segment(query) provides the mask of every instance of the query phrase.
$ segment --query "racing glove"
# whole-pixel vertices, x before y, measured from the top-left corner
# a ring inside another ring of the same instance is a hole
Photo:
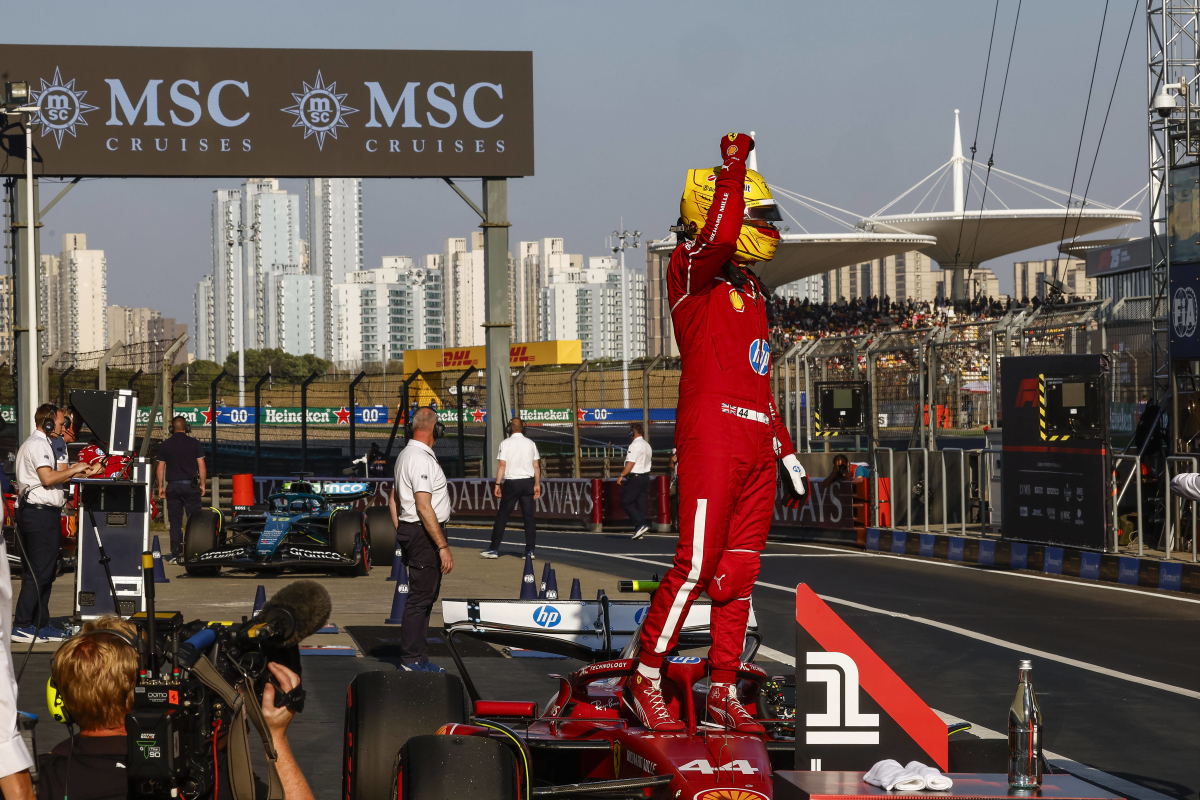
[[[730,133],[721,138],[721,155],[723,167],[728,167],[736,163],[745,165],[747,156],[754,148],[754,141],[748,134]]]
[[[809,479],[803,467],[794,454],[789,454],[778,461],[778,476],[777,481],[780,495],[785,506],[793,509],[798,508],[806,502],[809,489]]]

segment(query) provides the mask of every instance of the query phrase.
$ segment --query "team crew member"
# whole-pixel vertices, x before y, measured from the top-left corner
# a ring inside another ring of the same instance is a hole
[[[189,519],[201,510],[201,501],[206,493],[206,465],[203,448],[200,443],[188,434],[188,421],[182,416],[175,416],[172,421],[172,435],[159,446],[157,457],[157,477],[160,499],[165,499],[170,528],[171,560],[179,559],[183,554],[183,517],[185,512]]]
[[[676,432],[679,462],[680,536],[673,564],[654,596],[642,626],[639,668],[627,685],[624,700],[647,728],[663,731],[683,731],[684,724],[669,714],[659,687],[661,662],[674,646],[693,601],[705,590],[712,599],[708,718],[719,725],[747,733],[762,733],[763,729],[737,701],[735,678],[743,647],[751,595],[772,517],[777,485],[775,460],[782,459],[786,468],[785,489],[792,494],[804,493],[804,473],[773,403],[769,379],[770,361],[767,302],[761,282],[746,267],[772,258],[780,236],[770,222],[780,218],[764,179],[744,166],[754,142],[746,134],[730,134],[721,141],[722,166],[715,170],[691,170],[681,206],[682,240],[673,252],[668,269],[668,297],[682,364]]]
[[[413,434],[396,461],[393,490],[389,497],[389,506],[397,531],[397,540],[403,551],[403,561],[408,570],[409,592],[401,624],[400,641],[403,671],[446,672],[428,659],[427,633],[431,610],[440,590],[441,576],[452,572],[453,560],[442,527],[449,517],[451,508],[447,488],[447,481],[432,449],[435,439],[436,412],[429,408],[421,408],[412,416]]]
[[[494,495],[502,500],[494,524],[489,548],[479,554],[485,558],[497,558],[499,549],[509,517],[516,505],[520,503],[525,531],[526,555],[532,558],[535,554],[536,536],[535,501],[541,497],[540,478],[540,456],[535,443],[523,435],[523,423],[518,417],[511,420],[511,435],[500,443],[498,454],[498,470]]]
[[[79,462],[73,466],[59,465],[50,438],[61,435],[65,415],[52,404],[44,404],[35,410],[36,429],[21,446],[16,457],[16,477],[19,499],[17,527],[24,550],[26,570],[17,603],[12,638],[13,642],[29,642],[35,638],[45,641],[62,641],[63,633],[49,625],[48,601],[56,574],[61,535],[61,517],[66,498],[62,486],[76,476],[89,476],[101,471],[102,465]]]
[[[1186,499],[1195,501],[1200,500],[1200,474],[1194,473],[1181,473],[1172,478],[1170,485],[1172,492]]]
[[[621,506],[636,528],[631,538],[640,540],[649,529],[646,520],[646,502],[652,459],[652,449],[644,438],[643,423],[635,422],[630,424],[632,442],[628,449],[623,471],[618,481],[622,486]]]

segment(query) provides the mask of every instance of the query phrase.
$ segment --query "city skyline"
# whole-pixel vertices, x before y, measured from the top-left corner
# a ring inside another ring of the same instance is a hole
[[[238,8],[238,27],[221,23],[236,7],[217,3],[218,12],[189,14],[186,26],[167,13],[140,16],[138,36],[121,22],[121,15],[81,2],[61,4],[77,25],[33,31],[30,40],[61,44],[139,44],[143,35],[161,45],[450,49],[528,49],[534,53],[537,160],[535,177],[509,181],[510,247],[550,235],[568,238],[576,252],[601,256],[604,236],[620,224],[660,239],[675,219],[685,169],[714,162],[714,137],[733,129],[757,131],[760,169],[771,182],[864,215],[872,213],[945,160],[954,108],[962,109],[964,147],[974,142],[992,7],[931,2],[876,5],[855,20],[855,74],[887,76],[882,84],[910,86],[907,92],[871,91],[842,69],[846,45],[821,33],[848,24],[833,5],[768,3],[760,11],[773,21],[754,33],[770,66],[769,99],[748,91],[736,70],[713,77],[711,89],[727,101],[700,123],[688,111],[697,100],[688,90],[701,76],[694,43],[703,41],[720,6],[702,3],[682,18],[668,7],[616,3],[600,7],[557,8],[536,2],[519,2],[499,16],[486,4],[464,0],[460,24],[446,27],[437,8],[413,4],[370,3],[318,30],[307,22],[321,7],[298,1],[281,14],[272,6]],[[131,306],[160,306],[166,315],[190,320],[192,287],[211,269],[205,216],[212,190],[233,186],[234,180],[85,180],[44,219],[43,242],[74,230],[84,231],[110,258],[110,301]],[[1102,8],[1078,0],[1023,8],[998,141],[992,142],[1001,81],[993,73],[978,128],[979,164],[993,154],[998,167],[1066,189],[1070,185],[1095,48],[1095,38],[1065,35],[1081,26],[1099,32]],[[476,224],[472,211],[438,179],[362,181],[364,265],[378,265],[382,256],[436,252],[436,244]],[[1133,67],[1133,45],[1121,77],[1090,195],[1116,205],[1146,184],[1145,81]],[[1110,13],[1083,150],[1088,164],[1118,60],[1125,19]],[[1011,290],[1011,262],[1053,258],[1052,245],[990,263],[1003,292]],[[622,59],[613,59],[612,18],[638,20],[622,32]],[[162,260],[169,252],[171,272],[187,289],[163,292]],[[1008,8],[997,25],[995,41],[1007,43],[1013,28]],[[305,180],[282,180],[281,188],[303,196]],[[479,182],[462,179],[458,184],[478,202]],[[665,46],[664,30],[691,46]],[[1053,91],[1044,88],[1047,73],[1055,74]],[[48,182],[42,192],[49,197],[59,186]],[[1146,235],[1145,221],[1128,235]],[[936,29],[938,47],[928,47]]]

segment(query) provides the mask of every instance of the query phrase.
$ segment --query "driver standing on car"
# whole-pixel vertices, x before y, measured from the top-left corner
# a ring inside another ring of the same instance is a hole
[[[436,412],[425,406],[416,411],[412,418],[413,435],[396,461],[393,490],[389,495],[389,507],[397,532],[397,541],[403,552],[403,561],[408,570],[409,592],[402,619],[400,635],[401,669],[407,671],[445,673],[444,669],[428,660],[428,624],[432,608],[438,597],[442,575],[451,573],[453,561],[443,530],[451,510],[446,477],[432,449],[435,439]]]
[[[693,601],[704,591],[711,597],[710,688],[706,703],[708,720],[728,729],[761,734],[765,730],[737,700],[736,673],[741,661],[753,587],[759,571],[759,552],[764,548],[779,484],[792,497],[805,493],[805,474],[775,407],[768,377],[771,365],[767,311],[770,297],[749,266],[772,258],[780,237],[771,222],[780,218],[766,181],[745,166],[754,141],[747,135],[731,133],[720,141],[721,168],[690,171],[681,204],[680,239],[668,267],[668,297],[682,362],[676,433],[678,451],[680,536],[672,566],[654,595],[641,629],[639,667],[626,685],[624,700],[648,729],[681,732],[685,724],[668,713],[660,688],[662,660],[673,649]],[[777,480],[776,459],[783,460]]]

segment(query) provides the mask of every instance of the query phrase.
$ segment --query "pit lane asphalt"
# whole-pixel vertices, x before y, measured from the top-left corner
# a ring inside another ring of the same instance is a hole
[[[794,655],[794,585],[804,582],[820,595],[871,609],[830,601],[837,614],[932,707],[998,731],[1007,730],[1006,712],[1016,685],[1018,659],[1033,657],[1035,685],[1044,714],[1046,749],[1169,796],[1196,799],[1200,775],[1200,602],[1157,593],[1115,589],[1082,582],[1042,579],[1030,573],[1010,573],[824,546],[770,543],[765,551],[754,604],[765,647]],[[665,572],[674,550],[675,537],[655,536],[633,542],[628,535],[538,531],[538,558],[554,563],[561,589],[569,585],[571,565],[640,579]],[[451,543],[460,546],[487,542],[487,532],[477,528],[450,528]],[[515,558],[522,549],[513,544],[501,551]],[[511,530],[506,537],[513,542],[522,535]]]

